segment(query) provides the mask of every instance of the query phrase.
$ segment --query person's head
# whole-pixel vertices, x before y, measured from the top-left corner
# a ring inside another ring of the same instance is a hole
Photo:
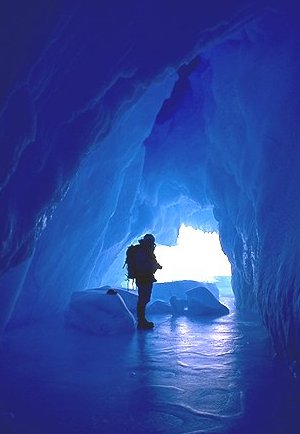
[[[155,237],[151,234],[145,234],[143,238],[139,240],[139,243],[145,246],[145,247],[152,248],[154,249],[156,245],[155,242]]]

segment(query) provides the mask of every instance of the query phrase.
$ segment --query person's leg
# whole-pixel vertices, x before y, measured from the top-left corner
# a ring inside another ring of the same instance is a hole
[[[143,300],[141,296],[138,297],[137,310],[137,318],[139,323],[143,323],[146,321],[145,314],[146,304]]]
[[[155,325],[151,322],[147,321],[145,314],[146,306],[148,302],[149,302],[151,298],[152,288],[152,283],[148,284],[143,284],[137,281],[138,291],[137,316],[138,320],[138,326],[142,328],[147,327],[152,327]]]

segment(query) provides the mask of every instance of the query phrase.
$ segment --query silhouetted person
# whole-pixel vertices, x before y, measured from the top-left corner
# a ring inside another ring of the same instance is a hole
[[[151,234],[146,234],[143,238],[139,240],[139,247],[136,259],[136,266],[137,270],[136,279],[136,284],[138,288],[138,299],[137,308],[138,328],[141,329],[150,329],[154,327],[153,322],[148,321],[145,316],[146,305],[150,301],[151,297],[153,284],[156,280],[154,274],[157,270],[163,267],[157,262],[154,250],[156,245],[154,236]]]

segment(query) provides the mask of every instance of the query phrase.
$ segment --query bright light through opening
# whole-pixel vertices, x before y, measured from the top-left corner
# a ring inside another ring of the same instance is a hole
[[[176,246],[171,246],[157,245],[155,252],[158,261],[164,268],[156,272],[155,276],[158,282],[176,281],[185,280],[191,280],[211,282],[215,282],[215,276],[231,276],[231,269],[230,264],[226,256],[221,249],[218,233],[208,233],[183,225],[180,228]]]

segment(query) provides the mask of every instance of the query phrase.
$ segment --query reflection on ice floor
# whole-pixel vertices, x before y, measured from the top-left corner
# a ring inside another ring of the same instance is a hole
[[[0,434],[31,434],[76,433],[80,434],[119,433],[230,433],[235,434],[256,433],[299,433],[300,419],[298,386],[279,362],[273,359],[269,341],[263,328],[256,318],[233,311],[230,315],[216,319],[197,320],[184,317],[175,318],[168,315],[155,317],[156,326],[153,331],[137,331],[132,336],[114,337],[103,337],[84,335],[72,330],[64,329],[61,321],[55,320],[41,326],[12,330],[7,333],[1,346],[0,357]]]

